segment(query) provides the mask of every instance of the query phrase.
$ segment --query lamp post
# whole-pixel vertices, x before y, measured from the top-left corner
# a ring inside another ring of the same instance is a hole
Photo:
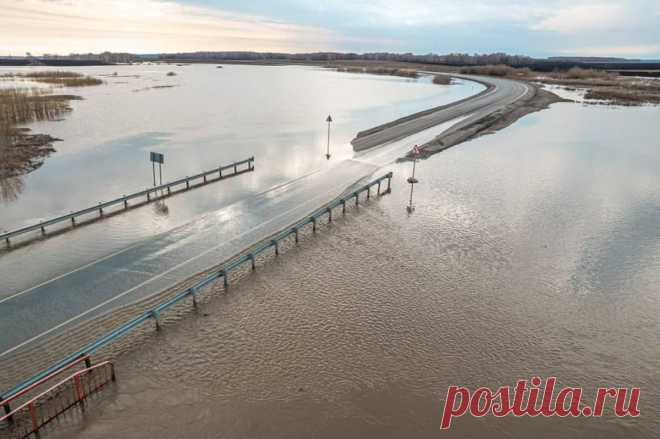
[[[331,156],[330,153],[330,125],[333,120],[332,119],[331,115],[328,115],[326,121],[328,124],[327,144],[326,156],[326,160],[327,158],[329,160]]]
[[[414,210],[413,199],[413,195],[414,185],[420,182],[415,178],[416,162],[421,152],[419,146],[415,145],[413,149],[413,163],[412,176],[407,179],[407,181],[410,185],[410,194],[409,205],[405,208],[410,215]]]

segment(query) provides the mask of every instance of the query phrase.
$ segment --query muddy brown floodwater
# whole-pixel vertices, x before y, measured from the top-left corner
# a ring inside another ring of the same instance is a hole
[[[267,264],[175,324],[169,324],[117,358],[118,384],[88,406],[81,423],[55,430],[56,437],[77,438],[201,437],[268,438],[409,437],[436,438],[528,437],[541,438],[653,438],[660,431],[658,386],[660,353],[660,227],[660,154],[654,143],[658,110],[651,107],[621,111],[558,103],[548,111],[526,117],[505,131],[453,148],[419,163],[414,215],[406,215],[408,163],[394,165],[394,193],[365,206]],[[535,376],[556,376],[561,386],[583,386],[588,397],[599,386],[641,387],[640,418],[562,418],[464,417],[454,420],[451,431],[438,430],[444,397],[449,385],[497,387]]]

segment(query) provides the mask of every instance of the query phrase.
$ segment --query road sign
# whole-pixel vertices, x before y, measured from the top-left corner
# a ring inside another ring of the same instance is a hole
[[[150,161],[153,162],[161,164],[165,163],[164,162],[164,154],[155,152],[150,152]]]

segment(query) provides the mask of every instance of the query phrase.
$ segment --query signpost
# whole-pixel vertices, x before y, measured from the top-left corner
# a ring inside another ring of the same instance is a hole
[[[164,154],[155,152],[150,152],[150,161],[152,162],[153,178],[153,185],[156,186],[156,182],[155,165],[157,162],[159,165],[159,175],[160,185],[162,185],[162,165],[164,162]]]
[[[421,155],[421,151],[418,145],[415,145],[413,149],[413,163],[412,176],[407,179],[407,182],[411,185],[409,205],[406,207],[408,213],[410,214],[414,211],[413,198],[413,194],[414,184],[418,183],[418,181],[415,177],[416,162],[418,157]]]
[[[331,157],[329,149],[330,145],[330,125],[333,120],[332,119],[331,115],[328,115],[326,121],[328,124],[327,146],[326,157],[329,161],[330,156]]]

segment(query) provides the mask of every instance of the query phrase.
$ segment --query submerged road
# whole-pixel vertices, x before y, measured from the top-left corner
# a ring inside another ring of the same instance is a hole
[[[75,269],[58,274],[29,288],[0,297],[0,360],[5,361],[35,341],[48,337],[101,313],[159,292],[231,257],[247,247],[298,220],[319,206],[334,199],[356,182],[370,176],[410,150],[410,145],[430,141],[450,127],[498,110],[529,95],[531,87],[520,82],[491,78],[478,78],[480,82],[489,84],[489,89],[471,98],[434,110],[414,119],[389,124],[358,140],[359,148],[369,150],[356,153],[354,159],[342,161],[328,168],[307,175],[207,214],[189,223],[104,256]],[[76,231],[69,233],[69,239],[76,239]]]

